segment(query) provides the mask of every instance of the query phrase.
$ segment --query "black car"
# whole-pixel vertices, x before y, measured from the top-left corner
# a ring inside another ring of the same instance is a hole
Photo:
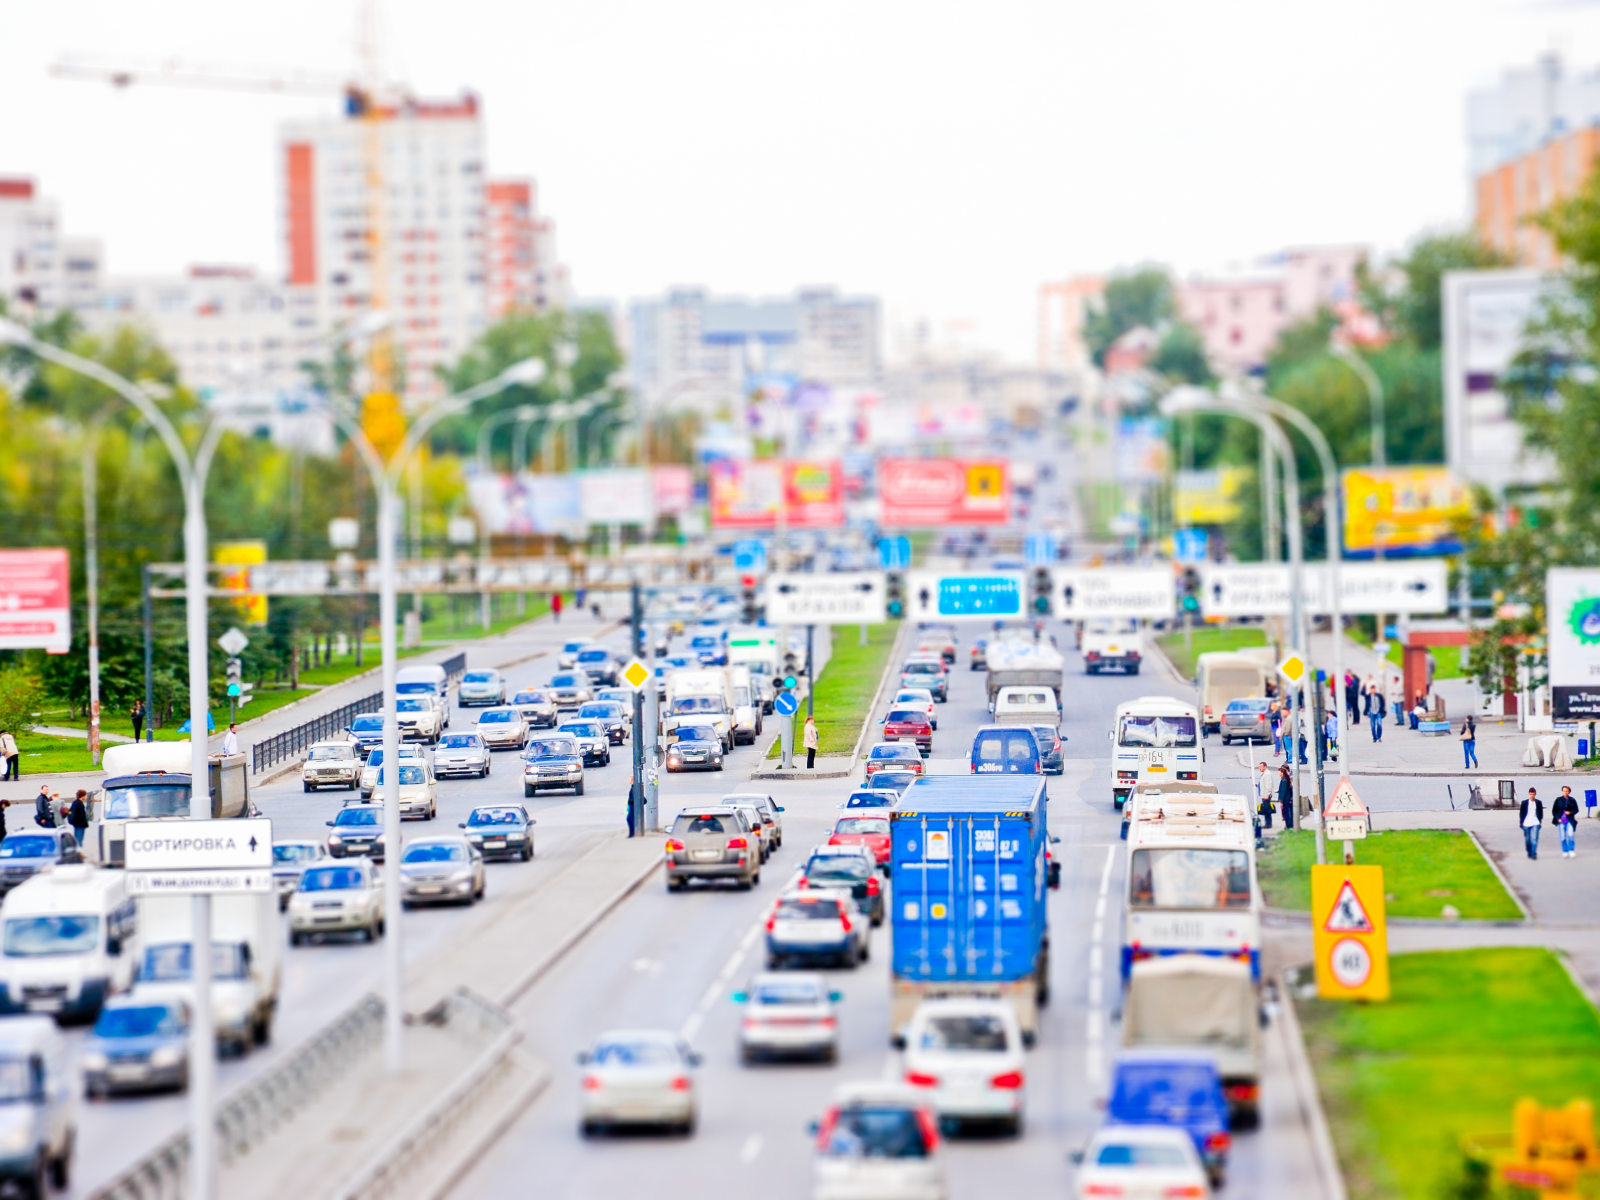
[[[1064,738],[1056,727],[1048,725],[1039,725],[1034,727],[1037,742],[1040,749],[1043,773],[1053,775],[1060,775],[1064,773]]]
[[[0,843],[0,894],[10,890],[42,871],[60,864],[81,863],[83,859],[81,849],[72,831],[64,828],[49,829],[36,828],[14,831]]]
[[[614,745],[621,745],[626,739],[629,727],[629,719],[619,703],[608,701],[597,701],[582,706],[577,714],[580,719],[600,722],[604,728],[609,742]]]
[[[594,683],[606,686],[617,686],[619,667],[611,652],[603,647],[591,646],[580,651],[576,656],[575,669],[586,672]]]
[[[535,823],[521,805],[496,805],[474,808],[466,822],[460,824],[472,846],[480,852],[485,860],[500,858],[530,860],[534,854],[534,838],[532,827]]]
[[[691,770],[723,770],[723,751],[720,737],[713,726],[680,726],[672,731],[675,738],[668,751],[667,766],[669,773]]]
[[[325,823],[334,830],[328,837],[327,844],[330,855],[335,858],[365,855],[376,861],[384,860],[383,809],[382,804],[348,804],[331,820]]]
[[[813,853],[804,868],[802,886],[814,888],[849,888],[859,908],[868,915],[872,925],[877,926],[883,923],[885,904],[883,889],[871,852],[851,846],[821,849]]]

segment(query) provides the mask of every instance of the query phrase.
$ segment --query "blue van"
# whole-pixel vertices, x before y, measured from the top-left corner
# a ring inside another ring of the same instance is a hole
[[[1114,1060],[1111,1096],[1107,1106],[1107,1123],[1129,1125],[1163,1125],[1182,1129],[1190,1135],[1215,1187],[1221,1187],[1231,1146],[1227,1103],[1217,1063],[1209,1054],[1168,1049],[1124,1050]]]
[[[1033,726],[1020,725],[1016,726],[993,726],[982,728],[974,738],[969,756],[969,769],[971,774],[1043,774],[1042,756]]]

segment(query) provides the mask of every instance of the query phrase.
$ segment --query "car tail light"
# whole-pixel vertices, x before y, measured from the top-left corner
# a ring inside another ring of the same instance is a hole
[[[686,849],[685,844],[681,841],[669,839],[666,843],[665,848],[667,852],[682,851]]]
[[[1259,1085],[1245,1083],[1228,1085],[1224,1089],[1226,1097],[1229,1101],[1242,1102],[1253,1102],[1257,1100],[1259,1095]]]
[[[743,837],[731,837],[727,843],[727,849],[748,849],[748,840]]]
[[[925,1146],[929,1151],[933,1151],[938,1146],[939,1138],[937,1121],[930,1110],[920,1107],[917,1111],[918,1124],[922,1133]]]
[[[843,931],[847,933],[851,932],[853,927],[848,915],[841,910],[839,915]]]
[[[1259,713],[1257,718],[1258,722],[1265,723],[1267,719],[1265,712]]]
[[[1193,771],[1187,772],[1179,771],[1177,774],[1177,780],[1196,780],[1198,772]]]
[[[1138,771],[1127,771],[1119,770],[1117,773],[1119,780],[1137,780]]]
[[[1090,650],[1085,657],[1089,660],[1095,660],[1099,658],[1099,652]]]
[[[815,1023],[826,1028],[834,1028],[837,1024],[837,1018],[832,1016],[826,1016],[817,1019]]]
[[[798,879],[796,886],[802,888],[809,887],[807,875],[802,874]]]
[[[676,1091],[686,1091],[690,1090],[691,1084],[688,1077],[680,1075],[672,1079],[669,1085],[670,1089]]]
[[[1219,1154],[1225,1154],[1229,1151],[1231,1144],[1231,1138],[1229,1133],[1225,1131],[1218,1131],[1207,1136],[1205,1143],[1205,1149],[1208,1153]]]
[[[991,1086],[998,1089],[1021,1089],[1024,1085],[1024,1077],[1022,1073],[1017,1071],[1011,1071],[994,1076],[990,1082]]]
[[[1204,712],[1206,716],[1210,716],[1212,714],[1212,710],[1211,706],[1207,705],[1204,708]]]
[[[1134,659],[1138,659],[1140,656],[1140,652],[1136,650],[1131,650],[1127,652],[1127,657]]]
[[[593,1075],[585,1075],[582,1080],[582,1086],[584,1090],[597,1090],[601,1088],[602,1084],[599,1078]]]
[[[765,926],[767,932],[771,932],[774,930],[776,917],[775,911],[768,919]]]
[[[908,1085],[918,1087],[934,1087],[938,1086],[939,1081],[937,1076],[908,1070],[905,1075],[905,1081]]]
[[[1181,1198],[1200,1198],[1204,1196],[1204,1191],[1199,1185],[1175,1185],[1164,1188],[1163,1196],[1177,1200]]]
[[[866,888],[868,896],[875,896],[879,895],[881,889],[876,874],[868,879]]]
[[[1120,1197],[1125,1194],[1122,1185],[1102,1183],[1092,1183],[1085,1186],[1083,1195],[1093,1197]]]

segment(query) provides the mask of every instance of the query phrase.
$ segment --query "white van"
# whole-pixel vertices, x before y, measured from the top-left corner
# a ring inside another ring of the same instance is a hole
[[[130,986],[138,954],[136,905],[127,892],[125,872],[78,864],[57,866],[53,871],[35,876],[6,895],[0,906],[0,1011],[46,1013],[61,1018],[95,1019],[105,998]]]
[[[218,894],[212,898],[213,1011],[218,1044],[241,1054],[268,1041],[280,991],[282,934],[276,898],[269,893]],[[134,995],[156,1001],[180,1000],[193,1006],[194,992],[192,979],[193,905],[190,895],[149,895],[137,899],[141,949],[135,972]]]
[[[1267,684],[1273,677],[1273,668],[1260,662],[1257,657],[1231,652],[1209,652],[1198,655],[1196,679],[1203,721],[1203,735],[1220,732],[1224,712],[1231,701],[1244,698],[1266,698]]]
[[[397,668],[396,676],[396,697],[425,695],[431,697],[439,714],[442,728],[449,728],[448,678],[443,667],[437,664],[417,664]]]
[[[75,1100],[77,1073],[71,1069],[65,1040],[49,1018],[29,1016],[0,1020],[0,1070],[6,1081],[0,1113],[0,1182],[20,1183],[23,1194],[43,1197],[48,1193],[41,1176],[48,1171],[48,1184],[59,1190],[68,1186],[73,1148],[76,1139]]]
[[[750,670],[746,665],[723,667],[728,679],[732,708],[733,739],[736,744],[743,743],[754,744],[763,731],[762,708]]]
[[[1116,709],[1113,729],[1107,732],[1114,745],[1112,789],[1114,806],[1121,808],[1136,784],[1199,782],[1205,753],[1199,745],[1198,712],[1195,705],[1168,696],[1151,696],[1124,703]]]
[[[1009,686],[1000,688],[990,709],[997,724],[1024,724],[1036,721],[1056,725],[1061,715],[1054,691],[1046,686]]]

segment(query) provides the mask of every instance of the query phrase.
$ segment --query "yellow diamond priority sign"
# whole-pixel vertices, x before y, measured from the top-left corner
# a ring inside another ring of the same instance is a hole
[[[1290,654],[1285,660],[1278,665],[1278,672],[1291,682],[1298,684],[1307,672],[1307,666],[1304,660],[1297,654]]]
[[[635,691],[639,690],[650,677],[649,669],[635,659],[623,670],[622,675],[625,680]]]

